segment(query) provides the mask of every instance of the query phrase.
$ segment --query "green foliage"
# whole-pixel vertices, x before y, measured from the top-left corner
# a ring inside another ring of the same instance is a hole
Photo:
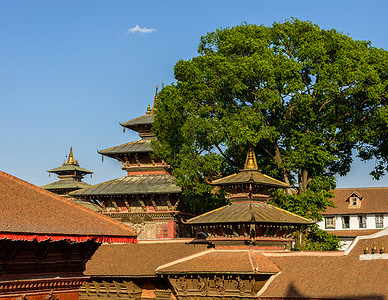
[[[324,230],[320,229],[316,224],[310,227],[306,237],[306,246],[302,249],[297,250],[312,251],[332,251],[339,250],[339,242],[340,242],[338,237]]]
[[[216,30],[202,37],[198,49],[199,55],[187,61],[181,59],[174,67],[176,83],[164,87],[159,95],[154,129],[160,144],[154,145],[157,153],[172,165],[178,184],[182,186],[186,201],[195,211],[200,212],[223,204],[223,197],[212,193],[208,181],[233,173],[242,168],[248,144],[254,145],[260,170],[264,173],[286,182],[297,190],[296,195],[289,189],[286,193],[276,192],[273,201],[280,206],[302,215],[319,220],[326,207],[332,205],[329,199],[331,189],[335,188],[334,175],[345,175],[350,169],[353,150],[359,150],[359,155],[364,159],[378,159],[375,177],[382,176],[387,167],[387,127],[388,121],[387,104],[388,54],[385,50],[372,47],[369,42],[357,41],[335,30],[324,30],[309,22],[292,19],[269,27],[244,24],[234,27]]]

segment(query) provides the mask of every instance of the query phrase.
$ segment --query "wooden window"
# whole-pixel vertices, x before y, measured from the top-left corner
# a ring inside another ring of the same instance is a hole
[[[335,229],[335,221],[334,217],[325,217],[325,228],[328,229]]]
[[[343,229],[347,229],[350,228],[350,217],[348,216],[343,216],[342,219],[342,225]]]
[[[359,221],[359,228],[364,228],[368,227],[366,225],[366,217],[365,215],[361,215],[358,217]]]
[[[383,228],[383,215],[375,215],[376,228]]]

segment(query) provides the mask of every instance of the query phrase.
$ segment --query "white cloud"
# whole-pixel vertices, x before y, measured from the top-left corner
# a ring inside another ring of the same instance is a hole
[[[139,25],[136,25],[136,26],[127,30],[126,34],[142,33],[146,34],[148,33],[152,33],[156,31],[156,29],[143,27],[144,28],[139,27]]]

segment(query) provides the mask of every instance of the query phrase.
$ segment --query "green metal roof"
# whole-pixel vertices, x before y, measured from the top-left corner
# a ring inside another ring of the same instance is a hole
[[[290,186],[283,182],[261,173],[255,170],[243,170],[242,172],[224,177],[220,179],[212,181],[211,185],[237,185],[253,183],[256,184],[268,186],[282,188],[286,188]]]
[[[84,173],[90,174],[94,173],[88,170],[83,168],[76,165],[68,165],[66,164],[61,166],[47,171],[48,172],[53,173],[57,173],[65,171],[78,171]]]
[[[128,175],[124,177],[99,184],[80,190],[69,193],[73,196],[106,196],[140,194],[161,194],[180,193],[181,189],[175,182],[173,176],[167,174],[163,175],[151,175]]]
[[[264,202],[251,202],[236,202],[231,204],[203,214],[188,220],[187,223],[191,225],[198,224],[210,224],[233,223],[248,223],[252,222],[257,223],[266,223],[289,224],[312,224],[313,222],[307,219]]]
[[[82,199],[71,198],[70,200],[85,207],[97,212],[102,212],[102,208],[98,205],[94,203],[92,203],[88,201],[80,200]]]
[[[154,115],[152,114],[147,114],[142,116],[141,116],[123,123],[121,123],[121,126],[125,127],[130,128],[134,126],[141,125],[152,125],[154,122]]]
[[[151,139],[142,139],[144,140],[140,140],[123,144],[118,146],[113,147],[99,151],[97,152],[103,155],[123,154],[128,153],[148,152],[152,152],[153,150],[151,147]]]
[[[46,190],[51,190],[70,189],[82,189],[91,186],[90,184],[84,182],[76,181],[72,181],[68,180],[70,181],[59,181],[48,184],[41,187],[42,188]]]

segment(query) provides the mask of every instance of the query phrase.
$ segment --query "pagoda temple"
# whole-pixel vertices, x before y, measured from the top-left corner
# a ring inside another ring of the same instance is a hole
[[[244,167],[241,172],[213,181],[212,185],[225,189],[228,193],[231,204],[203,214],[188,220],[186,224],[192,227],[192,232],[197,238],[199,243],[208,243],[210,249],[194,255],[159,266],[155,272],[160,276],[167,276],[178,299],[210,299],[221,298],[234,299],[238,298],[251,299],[257,298],[258,293],[271,279],[282,271],[275,263],[263,255],[262,251],[286,251],[292,249],[292,232],[312,224],[313,222],[307,219],[271,205],[267,203],[270,189],[286,188],[290,187],[284,183],[259,172],[253,147],[250,145]]]
[[[83,177],[87,174],[92,174],[94,173],[79,166],[78,160],[75,160],[72,147],[70,147],[70,152],[67,159],[64,160],[62,166],[49,170],[47,172],[55,174],[59,176],[59,181],[54,182],[43,186],[41,188],[48,190],[54,193],[65,197],[69,197],[69,193],[76,190],[85,188],[91,185],[82,181]]]
[[[210,184],[220,187],[226,191],[231,204],[203,214],[188,220],[186,224],[192,227],[192,235],[205,238],[209,242],[216,245],[250,245],[262,249],[275,249],[279,250],[290,249],[293,240],[291,236],[293,231],[302,229],[314,222],[307,219],[289,212],[267,203],[270,189],[286,188],[290,187],[285,183],[277,180],[258,171],[256,158],[253,147],[251,145],[248,151],[244,168],[241,172],[214,181]]]
[[[153,107],[148,106],[146,114],[121,124],[124,130],[129,129],[138,133],[141,139],[121,145],[98,151],[101,155],[115,159],[123,165],[122,169],[128,172],[126,176],[79,190],[71,193],[72,196],[100,204],[105,215],[129,225],[136,229],[138,234],[138,239],[173,238],[179,236],[180,228],[179,224],[182,217],[181,208],[181,188],[175,184],[175,180],[170,171],[170,166],[163,160],[153,156],[152,142],[156,137],[152,130],[154,119],[155,106],[157,99],[157,87],[156,89]]]

